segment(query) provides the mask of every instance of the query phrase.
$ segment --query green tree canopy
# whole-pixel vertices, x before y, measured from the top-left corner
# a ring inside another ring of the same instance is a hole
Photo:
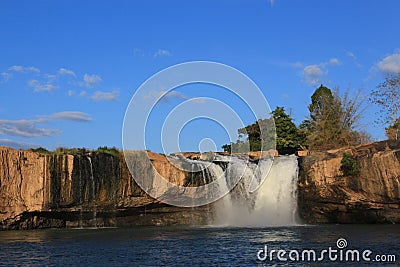
[[[239,135],[239,139],[237,142],[222,146],[224,151],[231,152],[239,151],[247,145],[250,151],[258,151],[262,150],[277,149],[282,154],[294,153],[304,142],[304,137],[293,122],[293,119],[285,112],[284,107],[277,107],[272,113],[272,117],[268,119],[261,119],[252,124],[238,130]],[[274,127],[276,132],[273,132]],[[276,147],[274,146],[276,142]]]
[[[296,125],[294,124],[293,120],[285,111],[284,107],[280,107],[278,106],[272,113],[275,122],[276,132],[276,148],[280,154],[289,154],[293,153],[299,149],[305,143],[304,136],[300,132]]]

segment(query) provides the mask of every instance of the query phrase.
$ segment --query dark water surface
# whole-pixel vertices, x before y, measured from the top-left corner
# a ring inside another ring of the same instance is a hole
[[[0,266],[282,266],[400,266],[400,225],[325,225],[323,226],[306,226],[251,228],[182,227],[150,227],[94,229],[60,229],[0,232]],[[272,261],[268,258],[263,261],[257,260],[257,253],[267,245],[269,250],[287,250],[286,258],[291,250],[299,250],[312,249],[316,251],[319,258],[321,251],[330,247],[338,249],[336,242],[340,238],[345,238],[348,246],[342,249],[345,254],[347,249],[363,251],[367,249],[373,252],[369,255],[370,261],[348,261],[342,260],[330,261],[327,254],[322,261],[279,261],[275,253]],[[374,261],[377,254],[385,256],[396,255],[396,261],[388,263]]]

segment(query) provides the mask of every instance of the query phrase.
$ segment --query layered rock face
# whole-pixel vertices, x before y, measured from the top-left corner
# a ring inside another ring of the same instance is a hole
[[[171,183],[182,186],[197,186],[205,183],[201,171],[197,174],[189,173],[173,166],[164,155],[140,151],[133,153],[133,160],[130,164],[133,176],[129,170],[122,155],[113,155],[105,153],[93,153],[82,155],[67,155],[43,154],[0,147],[0,229],[29,229],[53,227],[90,227],[181,224],[206,224],[214,211],[212,205],[195,208],[179,208],[166,205],[150,197],[136,184],[134,177],[144,177],[145,187],[163,191],[154,181],[155,175],[160,175],[168,179]],[[400,142],[385,141],[361,146],[314,154],[299,158],[300,168],[298,195],[299,216],[307,223],[400,223]],[[340,169],[343,153],[351,154],[360,168],[360,173],[355,176],[344,176]],[[196,153],[188,153],[175,156],[194,159],[209,160]],[[254,155],[254,160],[262,156]]]
[[[299,159],[300,164],[299,189],[299,209],[301,217],[308,223],[400,223],[400,142],[385,141],[376,143],[310,155]],[[353,176],[344,176],[340,169],[343,153],[351,154],[356,161],[360,168],[360,174]]]
[[[86,155],[49,155],[0,147],[0,229],[26,229],[52,227],[115,226],[134,225],[150,225],[180,223],[186,224],[204,222],[209,208],[189,210],[176,208],[162,204],[148,196],[136,183],[129,171],[122,156],[115,156],[104,153],[94,153]],[[134,175],[147,175],[150,184],[156,172],[170,179],[171,182],[181,185],[185,183],[188,174],[172,166],[164,156],[148,152],[152,165],[145,161],[138,161],[134,167],[136,171]]]
[[[0,148],[0,223],[17,217],[27,210],[37,211],[42,210],[44,203],[45,189],[44,191],[45,176],[48,172],[47,165],[47,158],[39,155],[40,154],[19,151],[6,148]]]

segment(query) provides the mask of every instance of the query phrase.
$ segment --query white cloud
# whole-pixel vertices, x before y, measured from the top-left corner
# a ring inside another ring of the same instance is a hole
[[[7,82],[12,76],[12,74],[7,72],[2,72],[1,75],[2,79],[0,80],[3,82]]]
[[[68,96],[73,96],[75,92],[72,90],[68,90],[67,93]]]
[[[159,99],[160,102],[168,102],[173,99],[178,99],[185,100],[189,98],[185,95],[177,91],[168,91],[170,92],[162,91],[152,91],[147,95],[143,98],[152,100],[155,99]]]
[[[57,78],[57,76],[52,74],[45,74],[46,79],[47,77],[48,83],[54,82]]]
[[[328,61],[317,64],[308,65],[304,66],[302,74],[303,80],[306,83],[310,85],[317,85],[317,84],[322,82],[324,77],[328,74],[328,68],[332,66],[337,66],[341,65],[341,62],[336,58],[332,58]]]
[[[321,82],[324,72],[318,65],[308,65],[310,66],[306,66],[303,70],[303,75],[302,73],[303,78],[306,83],[311,85],[315,85]]]
[[[31,72],[39,74],[40,72],[40,70],[38,68],[30,66],[27,67],[18,65],[14,65],[9,68],[10,71],[13,71],[23,73],[29,73]]]
[[[273,6],[275,4],[275,0],[269,0],[271,6]]]
[[[332,65],[336,66],[341,64],[339,60],[336,58],[332,58],[329,60],[329,64]]]
[[[32,67],[27,67],[28,72],[31,72],[40,73],[40,70],[38,68]]]
[[[296,68],[303,68],[304,64],[303,66],[303,63],[299,62],[293,62],[295,63],[290,63],[290,66]]]
[[[75,77],[76,77],[76,75],[74,71],[64,68],[60,68],[58,71],[59,74],[62,75],[69,75]]]
[[[11,66],[9,69],[10,71],[23,72],[24,68],[25,67],[21,66],[13,65],[15,66]]]
[[[89,114],[83,112],[73,111],[63,111],[65,112],[61,112],[55,113],[50,115],[49,118],[54,119],[69,120],[74,121],[85,122],[93,120],[93,118],[91,118]]]
[[[119,92],[117,90],[113,90],[115,91],[109,92],[97,91],[90,97],[92,100],[99,101],[117,101],[118,99]]]
[[[345,50],[347,56],[355,60],[358,58],[354,55],[354,53],[353,52]]]
[[[171,91],[165,94],[165,92],[159,92],[163,94],[162,100],[163,99],[164,99],[168,101],[170,99],[181,99],[183,100],[188,98],[187,96],[177,91]]]
[[[172,53],[170,51],[162,49],[158,49],[153,55],[154,58],[159,57],[172,56]]]
[[[353,52],[346,50],[345,51],[346,55],[353,60],[354,64],[358,67],[360,68],[364,66],[358,62],[357,58]]]
[[[57,129],[41,128],[37,126],[39,124],[49,122],[56,120],[65,120],[79,122],[87,122],[93,120],[89,114],[83,112],[75,111],[65,111],[61,112],[55,113],[45,116],[41,116],[37,119],[29,120],[0,120],[0,135],[16,136],[21,137],[28,138],[47,137],[52,136],[57,134],[61,134],[61,131]]]
[[[102,79],[99,75],[91,74],[93,75],[87,74],[85,74],[83,80],[84,78],[85,85],[88,87],[94,87],[94,86],[102,81]]]
[[[329,66],[338,66],[342,64],[340,60],[337,58],[332,58],[328,61],[322,62],[318,64],[308,65],[307,65],[304,63],[298,61],[296,62],[287,63],[283,62],[276,62],[274,63],[275,65],[287,67],[288,66],[293,68],[297,68],[304,69],[307,67],[312,66],[316,66],[322,70],[326,69]]]
[[[83,97],[87,95],[87,92],[85,91],[81,91],[79,95],[79,96]]]
[[[18,136],[23,137],[30,138],[47,136],[51,136],[55,134],[59,134],[60,132],[59,130],[53,129],[39,128],[35,125],[38,123],[45,122],[45,119],[39,119],[35,120],[0,120],[0,135]]]
[[[38,80],[30,80],[29,79],[28,84],[30,87],[34,88],[34,92],[51,91],[55,90],[56,88],[55,86],[49,83],[45,84],[41,84]]]
[[[204,98],[200,97],[198,98],[192,98],[189,100],[193,103],[198,104],[202,104],[207,102],[208,101]]]
[[[399,53],[395,53],[386,57],[377,64],[377,65],[378,68],[381,72],[390,74],[391,73],[400,73],[400,55]]]
[[[8,139],[0,139],[0,146],[4,146],[11,147],[15,149],[22,149],[27,150],[25,149],[35,148],[39,147],[39,145],[27,143],[26,142],[22,142]]]

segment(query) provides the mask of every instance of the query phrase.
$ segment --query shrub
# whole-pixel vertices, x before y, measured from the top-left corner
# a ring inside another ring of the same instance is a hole
[[[60,155],[69,155],[80,156],[84,156],[90,153],[91,151],[85,148],[68,148],[60,147],[55,150],[55,154]]]
[[[53,152],[51,152],[46,149],[42,147],[37,147],[39,148],[31,148],[30,151],[42,154],[50,154]]]
[[[104,153],[112,155],[119,158],[120,154],[119,150],[115,147],[110,148],[106,146],[102,147],[98,147],[98,149],[94,152],[99,153]]]
[[[359,174],[360,170],[360,168],[357,162],[350,154],[346,153],[344,153],[341,162],[340,170],[342,171],[344,176],[355,176]]]

